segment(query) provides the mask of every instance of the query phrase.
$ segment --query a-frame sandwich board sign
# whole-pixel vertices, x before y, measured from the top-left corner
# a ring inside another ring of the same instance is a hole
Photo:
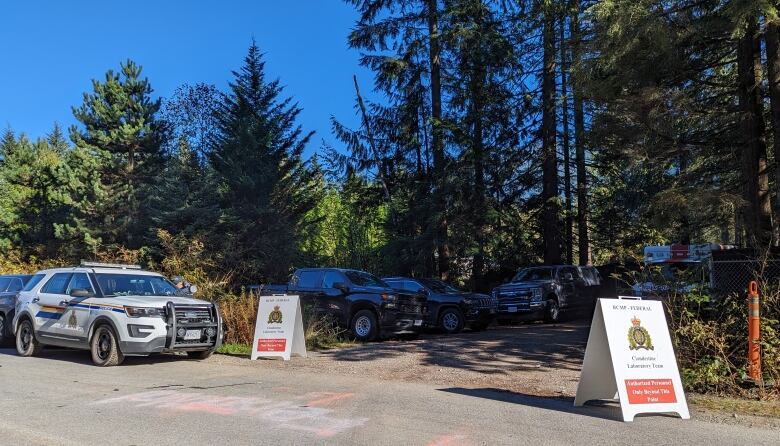
[[[662,303],[657,301],[630,300],[626,298],[614,299],[599,299],[594,313],[581,374],[574,405],[581,406],[590,400],[619,398],[623,421],[632,421],[638,413],[675,413],[683,419],[689,419],[690,415],[685,397]]]

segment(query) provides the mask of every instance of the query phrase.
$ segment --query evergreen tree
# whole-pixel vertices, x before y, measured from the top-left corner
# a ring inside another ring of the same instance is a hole
[[[301,155],[312,134],[305,134],[296,122],[301,109],[288,98],[281,98],[282,88],[278,80],[267,81],[264,70],[265,63],[257,45],[253,42],[240,70],[234,72],[229,92],[223,96],[217,115],[218,131],[209,157],[215,176],[219,208],[218,223],[213,234],[213,245],[218,248],[226,264],[236,266],[237,278],[255,281],[262,278],[284,278],[297,259],[299,238],[306,216],[319,200],[312,173],[301,160]]]
[[[93,80],[93,93],[84,93],[82,105],[72,111],[82,127],[71,127],[71,137],[78,148],[97,161],[101,191],[93,197],[104,201],[87,205],[89,209],[80,209],[81,215],[77,217],[86,225],[80,229],[88,232],[88,237],[95,242],[105,245],[138,248],[144,243],[150,221],[148,199],[163,167],[162,145],[165,137],[165,127],[156,117],[162,102],[151,97],[152,89],[148,79],[141,77],[142,67],[129,60],[120,65],[120,72],[108,71],[103,81]]]

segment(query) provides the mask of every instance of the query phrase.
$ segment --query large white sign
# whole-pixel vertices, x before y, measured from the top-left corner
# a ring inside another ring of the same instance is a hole
[[[281,357],[285,360],[290,360],[292,353],[306,357],[305,340],[299,296],[283,295],[274,295],[270,296],[260,296],[251,357],[252,361],[260,357]]]
[[[632,421],[638,413],[675,413],[685,420],[690,417],[662,304],[660,301],[649,301],[618,299],[599,299],[593,319],[574,405],[581,406],[588,400],[619,398],[624,421]]]

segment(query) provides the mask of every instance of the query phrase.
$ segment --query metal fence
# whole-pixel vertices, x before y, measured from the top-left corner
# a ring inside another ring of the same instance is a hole
[[[755,260],[751,259],[741,259],[739,260],[722,260],[712,261],[710,271],[711,276],[710,279],[713,290],[720,295],[726,295],[736,293],[745,294],[750,281],[755,280],[765,284],[776,285],[780,285],[780,259]]]

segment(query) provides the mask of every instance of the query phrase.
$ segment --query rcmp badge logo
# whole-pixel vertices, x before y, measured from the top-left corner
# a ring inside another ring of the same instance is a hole
[[[71,314],[68,321],[67,326],[69,328],[77,328],[78,326],[78,321],[76,316],[75,311],[71,311]]]
[[[631,319],[632,326],[628,332],[629,350],[636,350],[643,349],[648,350],[654,350],[649,332],[645,328],[641,326],[641,320],[635,317]]]
[[[281,311],[279,305],[275,306],[273,311],[271,311],[268,318],[268,322],[269,324],[273,323],[277,324],[281,324],[283,319],[283,315]]]

